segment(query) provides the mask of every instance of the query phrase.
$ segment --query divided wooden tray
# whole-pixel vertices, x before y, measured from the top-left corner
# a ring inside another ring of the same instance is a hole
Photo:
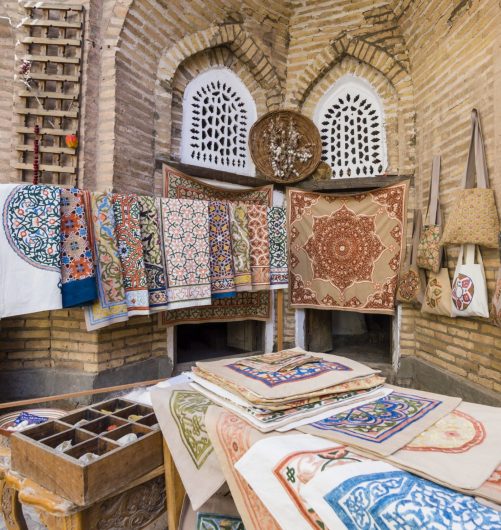
[[[163,464],[162,437],[158,423],[152,408],[124,399],[117,398],[101,402],[69,413],[56,420],[47,422],[15,434],[10,438],[11,446],[12,469],[57,494],[80,506],[90,505],[119,489]],[[138,439],[124,446],[118,445],[117,440],[129,433],[138,434]],[[78,458],[87,453],[94,453],[99,457],[88,464],[82,463]],[[59,452],[54,449],[62,442],[70,439],[73,445],[64,452]],[[128,418],[134,415],[142,417],[136,421]],[[116,426],[113,430],[106,430],[111,426]]]

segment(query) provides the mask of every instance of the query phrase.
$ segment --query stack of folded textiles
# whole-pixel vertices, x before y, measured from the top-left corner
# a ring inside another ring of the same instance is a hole
[[[378,375],[378,371],[355,361],[334,355],[308,352],[298,348],[278,352],[236,359],[227,359],[198,363],[188,375],[192,382],[192,387],[215,403],[230,410],[262,432],[269,432],[275,430],[286,431],[311,422],[320,420],[337,412],[342,412],[363,404],[372,402],[389,394],[391,390],[383,386],[385,379]]]

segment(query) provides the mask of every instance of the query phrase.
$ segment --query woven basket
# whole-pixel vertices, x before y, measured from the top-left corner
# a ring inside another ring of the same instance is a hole
[[[252,159],[259,172],[269,180],[278,183],[288,184],[301,181],[313,173],[317,167],[321,159],[322,146],[319,131],[311,120],[298,112],[290,110],[271,111],[263,116],[252,126],[249,136],[249,148]],[[270,125],[286,130],[285,138],[290,138],[289,130],[290,124],[299,135],[292,153],[298,153],[304,150],[312,155],[304,161],[295,157],[285,170],[283,165],[273,163],[270,136]],[[278,174],[275,168],[284,171],[283,175]]]

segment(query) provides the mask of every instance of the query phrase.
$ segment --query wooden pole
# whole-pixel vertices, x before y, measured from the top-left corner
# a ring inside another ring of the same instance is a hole
[[[277,293],[277,351],[283,350],[284,321],[284,295],[283,290],[278,290]]]
[[[168,523],[168,530],[178,530],[182,509],[185,494],[185,490],[176,467],[173,460],[169,449],[164,438],[163,443],[164,465],[165,479],[167,513]]]

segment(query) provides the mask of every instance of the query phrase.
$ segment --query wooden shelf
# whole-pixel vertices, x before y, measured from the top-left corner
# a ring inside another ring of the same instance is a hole
[[[67,22],[62,20],[40,19],[33,20],[29,20],[24,22],[23,26],[29,26],[33,27],[37,26],[44,27],[55,27],[69,29],[80,29],[82,26],[81,22]],[[48,8],[44,5],[43,5],[44,9]]]
[[[40,134],[43,135],[48,134],[46,135],[61,136],[65,136],[69,134],[74,134],[77,132],[74,130],[67,129],[47,128],[40,128]],[[20,134],[34,134],[33,128],[29,127],[17,127],[16,132]]]
[[[41,172],[42,171],[57,173],[74,174],[76,170],[76,167],[71,167],[65,166],[65,167],[53,165],[48,165],[40,164],[39,168]],[[21,163],[14,163],[13,166],[14,168],[22,170],[33,170],[33,164]]]
[[[42,153],[65,154],[75,155],[75,149],[65,147],[39,146],[39,152]],[[16,150],[24,152],[34,152],[34,145],[17,145]]]
[[[413,181],[413,175],[381,175],[373,177],[351,178],[343,178],[320,181],[306,180],[291,186],[305,190],[318,191],[353,191],[371,189],[388,186],[400,182],[407,180]]]
[[[28,97],[32,98],[36,97],[40,99],[43,98],[57,99],[72,100],[78,100],[78,94],[67,94],[55,92],[40,91],[36,90],[30,91],[21,91],[18,95],[21,97]]]
[[[55,117],[78,118],[78,111],[49,110],[45,110],[38,108],[16,108],[15,110],[18,114],[25,115],[33,115],[42,116]]]
[[[30,73],[30,77],[35,80],[49,81],[70,82],[79,82],[79,75],[71,76],[73,75],[67,75],[47,74],[35,72]]]
[[[65,46],[69,45],[70,46],[81,46],[81,41],[78,39],[54,38],[42,37],[35,37],[29,36],[31,37],[25,37],[20,41],[24,44],[33,44],[48,45]]]
[[[81,61],[79,56],[71,57],[65,57],[49,55],[45,56],[41,55],[27,55],[23,57],[29,61],[46,62],[58,63],[71,64],[77,64]]]
[[[75,11],[83,11],[83,5],[73,4],[49,3],[44,2],[41,6],[40,0],[33,0],[24,3],[23,7],[28,9],[31,8],[39,8],[41,7],[45,9],[55,10],[59,10],[68,11],[68,10]]]

